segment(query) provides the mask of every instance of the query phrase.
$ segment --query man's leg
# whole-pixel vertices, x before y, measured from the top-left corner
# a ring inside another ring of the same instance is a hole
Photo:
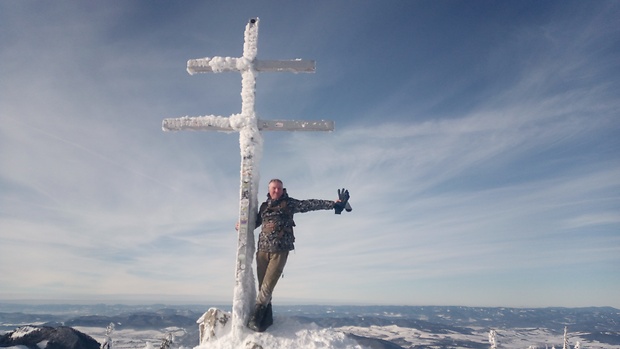
[[[256,256],[257,264],[257,275],[259,283],[259,293],[257,297],[255,309],[248,323],[248,327],[256,331],[262,332],[273,323],[271,311],[271,297],[276,284],[282,273],[288,257],[288,252],[278,253],[268,253],[259,251]]]
[[[288,251],[284,252],[272,253],[258,252],[261,254],[266,254],[259,257],[257,253],[257,267],[259,258],[263,261],[267,260],[268,261],[261,281],[261,277],[259,274],[259,291],[256,303],[266,306],[271,300],[273,291],[282,273],[288,258]]]
[[[265,252],[257,251],[256,256],[257,269],[258,289],[260,291],[269,263],[269,256],[270,254]]]

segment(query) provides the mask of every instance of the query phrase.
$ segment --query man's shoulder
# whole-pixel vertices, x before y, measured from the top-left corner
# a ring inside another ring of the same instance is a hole
[[[264,210],[268,205],[268,201],[265,201],[261,203],[259,207],[259,212]]]

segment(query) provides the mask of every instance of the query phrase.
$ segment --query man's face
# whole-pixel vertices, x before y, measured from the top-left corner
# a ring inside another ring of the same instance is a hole
[[[283,187],[282,183],[273,181],[269,184],[268,191],[269,189],[269,194],[272,200],[277,200],[282,196],[283,192]]]

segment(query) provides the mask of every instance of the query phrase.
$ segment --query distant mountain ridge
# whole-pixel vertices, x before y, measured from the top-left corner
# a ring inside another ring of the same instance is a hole
[[[416,325],[415,320],[421,320],[431,323],[454,326],[463,325],[471,326],[475,325],[493,328],[510,327],[544,327],[555,331],[562,332],[565,326],[570,326],[572,331],[588,331],[596,328],[605,331],[620,331],[620,310],[610,307],[564,308],[559,307],[539,308],[473,307],[450,306],[300,306],[288,307],[291,313],[301,313],[305,316],[331,318],[359,317],[361,321],[370,322],[360,318],[371,317],[384,324]]]

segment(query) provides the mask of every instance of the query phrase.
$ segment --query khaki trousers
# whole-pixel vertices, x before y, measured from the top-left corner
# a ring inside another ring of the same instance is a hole
[[[288,257],[289,251],[271,253],[258,251],[256,256],[257,266],[257,274],[259,285],[259,290],[255,304],[268,305],[271,301],[273,291],[282,273]]]

